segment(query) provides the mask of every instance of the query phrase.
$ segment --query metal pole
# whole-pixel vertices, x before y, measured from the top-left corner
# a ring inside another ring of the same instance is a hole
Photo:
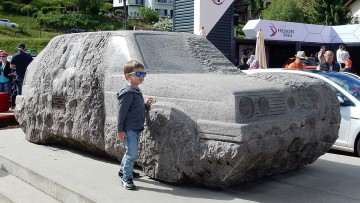
[[[27,5],[27,16],[28,20],[27,27],[29,30],[29,5]]]
[[[123,18],[123,29],[126,30],[127,28],[127,21],[126,23],[127,19],[126,17],[125,19],[125,15],[127,12],[127,7],[126,0],[123,0],[123,9],[124,13]]]

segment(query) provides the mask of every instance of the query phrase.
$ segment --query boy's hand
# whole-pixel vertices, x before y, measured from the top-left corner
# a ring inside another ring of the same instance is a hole
[[[120,141],[123,141],[126,136],[126,133],[124,132],[117,132],[117,135]]]
[[[154,102],[154,101],[152,97],[148,97],[147,99],[146,97],[145,105],[147,106],[151,106]]]

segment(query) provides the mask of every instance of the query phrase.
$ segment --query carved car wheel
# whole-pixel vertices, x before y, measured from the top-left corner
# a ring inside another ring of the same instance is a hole
[[[139,162],[138,162],[145,174],[152,178],[174,183],[184,181],[187,174],[191,171],[191,167],[195,158],[196,138],[195,122],[183,112],[175,108],[171,107],[162,106],[160,107],[152,107],[152,108],[146,117],[146,125],[141,137],[139,148]]]

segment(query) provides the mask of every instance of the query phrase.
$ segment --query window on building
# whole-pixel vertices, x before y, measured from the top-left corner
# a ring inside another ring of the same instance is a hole
[[[173,0],[156,0],[157,3],[173,3]]]
[[[158,12],[159,16],[167,16],[167,9],[154,9]]]
[[[123,0],[118,0],[120,5],[121,4],[123,3]]]

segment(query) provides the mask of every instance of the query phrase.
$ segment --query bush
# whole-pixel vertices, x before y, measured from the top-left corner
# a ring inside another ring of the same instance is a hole
[[[5,1],[3,4],[3,10],[7,12],[12,13],[21,14],[21,10],[22,6],[21,4]]]
[[[173,23],[172,19],[167,19],[168,18],[164,19],[161,19],[151,27],[159,29],[163,30],[172,31],[173,27]]]
[[[38,12],[39,11],[37,7],[30,5],[23,5],[21,8],[21,14],[26,15],[27,15],[27,11],[29,11],[29,14],[33,14],[32,15]]]
[[[65,7],[61,7],[57,6],[55,7],[42,7],[41,9],[41,13],[43,14],[47,14],[51,12],[58,11],[58,13],[64,13],[65,9]]]
[[[142,19],[144,23],[149,24],[153,23],[154,22],[158,22],[159,20],[159,16],[157,12],[153,10],[149,7],[143,7],[139,9],[139,14],[141,21]]]
[[[11,2],[5,1],[3,4],[3,10],[9,13],[13,13],[21,15],[27,15],[27,11],[29,10],[29,14],[33,14],[38,12],[38,8],[34,6],[31,5],[19,4]]]
[[[107,11],[113,7],[113,4],[108,2],[107,2],[103,3],[103,4],[101,8],[102,9]]]

